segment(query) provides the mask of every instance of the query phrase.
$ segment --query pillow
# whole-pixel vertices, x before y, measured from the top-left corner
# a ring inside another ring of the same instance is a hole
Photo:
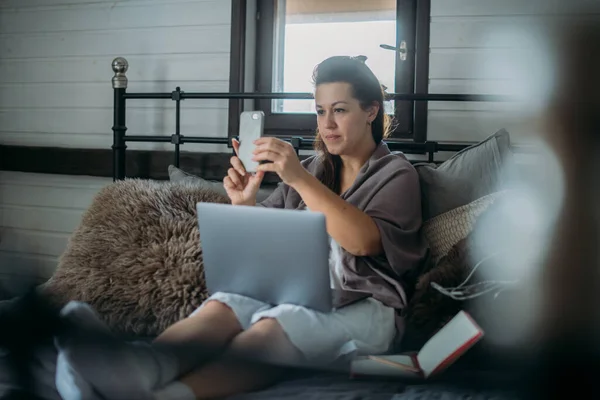
[[[423,211],[423,219],[427,220],[443,213],[464,205],[484,196],[508,187],[509,183],[513,177],[516,166],[510,145],[509,133],[502,129],[479,143],[457,152],[449,159],[438,166],[427,163],[416,163],[415,167],[419,175],[422,193]]]
[[[464,302],[455,300],[437,291],[431,285],[432,281],[444,287],[455,287],[461,284],[467,277],[472,266],[470,250],[471,244],[467,236],[453,245],[446,255],[439,260],[435,267],[420,276],[415,285],[414,292],[404,313],[406,319],[407,329],[406,336],[403,340],[405,346],[418,349],[436,332],[446,324],[463,306]]]
[[[133,179],[129,179],[108,185],[99,192],[83,215],[80,224],[70,238],[66,249],[60,258],[57,269],[49,281],[41,286],[41,292],[50,298],[52,304],[60,307],[70,300],[77,300],[89,303],[116,334],[126,337],[155,337],[169,326],[193,312],[207,297],[195,205],[199,202],[228,203],[228,199],[216,191],[190,184]]]
[[[209,181],[195,175],[190,174],[178,168],[173,165],[169,165],[168,170],[170,182],[187,182],[209,190],[212,190],[225,196],[227,196],[226,191],[221,181]],[[272,192],[274,188],[265,187],[261,187],[257,194],[257,202],[261,202],[267,198]]]
[[[432,268],[419,276],[408,304],[403,313],[406,319],[406,331],[403,340],[404,351],[417,350],[461,309],[468,312],[486,333],[486,338],[477,345],[478,349],[474,354],[473,349],[467,353],[482,359],[496,351],[506,352],[507,348],[499,344],[507,339],[507,330],[516,329],[505,321],[513,320],[514,309],[522,309],[530,299],[531,288],[524,280],[524,272],[512,263],[513,259],[505,256],[507,250],[505,238],[516,236],[523,237],[529,233],[521,233],[522,227],[515,224],[505,213],[510,211],[507,207],[514,197],[512,192],[507,191],[482,198],[482,202],[488,203],[473,222],[467,235],[459,239],[435,264]],[[437,290],[431,283],[435,283],[444,288],[454,288],[460,285],[471,286],[469,294],[477,296],[461,298],[453,298]],[[490,228],[493,232],[491,241],[484,243],[479,239],[483,236],[490,236]],[[496,282],[496,289],[487,291],[491,286],[482,284]]]
[[[178,168],[173,165],[169,165],[168,168],[169,180],[172,182],[184,183],[188,183],[199,186],[199,187],[214,191],[224,196],[228,196],[222,182],[206,180],[202,178],[186,172]]]
[[[469,235],[480,215],[499,197],[503,195],[506,191],[500,191],[484,196],[468,204],[449,211],[428,220],[423,224],[422,231],[430,247],[430,253],[432,261],[436,262],[448,253],[450,249],[463,239]]]

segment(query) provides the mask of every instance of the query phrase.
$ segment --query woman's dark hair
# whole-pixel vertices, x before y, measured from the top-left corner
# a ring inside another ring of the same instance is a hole
[[[366,57],[335,56],[325,59],[314,68],[312,80],[315,88],[320,84],[341,82],[350,84],[353,97],[358,100],[364,110],[376,103],[380,106],[377,116],[371,124],[372,136],[377,146],[388,135],[391,127],[391,118],[385,113],[384,106],[385,93],[382,85],[372,71],[365,63]],[[336,193],[340,192],[340,174],[341,160],[339,156],[330,154],[317,131],[314,147],[324,167],[322,176],[320,178],[321,182]]]

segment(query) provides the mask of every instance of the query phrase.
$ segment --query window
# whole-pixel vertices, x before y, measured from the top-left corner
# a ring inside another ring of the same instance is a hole
[[[312,92],[311,76],[314,66],[325,58],[336,55],[366,56],[368,65],[378,77],[389,93],[415,93],[417,0],[257,0],[255,90],[260,93],[279,92]],[[266,134],[282,137],[299,136],[313,136],[316,126],[314,103],[312,99],[261,99],[255,101],[254,108],[262,111],[266,114],[265,128]],[[394,138],[405,139],[414,137],[413,101],[386,101],[385,109],[395,117]],[[419,92],[426,92],[427,80]],[[427,31],[429,23],[429,11],[427,7]],[[423,51],[428,55],[428,42]]]
[[[315,65],[326,58],[335,55],[366,55],[368,64],[385,86],[394,88],[395,78],[395,52],[381,49],[380,44],[392,44],[396,42],[396,17],[395,0],[382,1],[378,4],[365,2],[333,1],[277,0],[275,26],[273,40],[273,63],[271,84],[274,92],[311,92],[312,88],[309,79]],[[311,113],[314,109],[314,102],[310,100],[289,100],[273,100],[270,111],[276,113]]]

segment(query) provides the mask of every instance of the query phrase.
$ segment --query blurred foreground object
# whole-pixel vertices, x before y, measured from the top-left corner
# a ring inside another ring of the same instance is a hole
[[[548,252],[540,274],[541,306],[535,335],[541,340],[535,370],[540,375],[536,387],[543,398],[558,397],[569,392],[575,385],[583,391],[600,392],[596,383],[600,364],[599,350],[600,336],[598,312],[600,305],[600,266],[598,250],[600,244],[598,215],[600,207],[599,155],[600,113],[600,36],[599,11],[597,6],[585,17],[557,22],[550,34],[556,74],[552,94],[543,117],[545,139],[557,158],[562,170],[564,191],[558,216],[550,238]]]

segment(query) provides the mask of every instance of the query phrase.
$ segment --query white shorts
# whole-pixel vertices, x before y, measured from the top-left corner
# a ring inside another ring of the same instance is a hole
[[[262,318],[271,318],[276,319],[291,342],[304,356],[307,362],[325,365],[346,361],[357,355],[376,354],[383,354],[391,350],[397,331],[395,323],[395,311],[372,298],[366,299],[330,313],[323,313],[297,305],[285,304],[275,306],[238,294],[218,292],[209,297],[206,301],[216,300],[231,308],[245,331]],[[194,315],[202,306],[190,315]]]

